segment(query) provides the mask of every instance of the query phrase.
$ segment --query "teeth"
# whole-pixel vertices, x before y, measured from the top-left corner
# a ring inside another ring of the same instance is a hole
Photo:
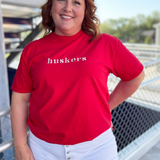
[[[64,18],[70,19],[71,17],[66,16],[62,15],[60,15]]]

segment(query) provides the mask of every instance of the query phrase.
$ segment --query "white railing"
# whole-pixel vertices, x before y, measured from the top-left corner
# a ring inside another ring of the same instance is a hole
[[[4,142],[0,144],[0,153],[14,146],[14,142],[12,138],[11,140]],[[0,118],[1,118],[8,115],[9,113],[10,115],[10,107],[8,107],[8,108],[0,110]],[[29,133],[30,132],[27,132],[27,136]]]
[[[0,145],[0,153],[14,146],[13,139],[10,140],[1,144]]]
[[[156,51],[160,53],[160,45],[149,44],[145,44],[133,43],[122,43],[129,49],[143,50],[150,51]]]
[[[10,140],[1,144],[0,145],[0,153],[10,148],[14,145],[13,143],[13,139]],[[10,114],[10,107],[0,110],[0,118],[9,114]]]
[[[10,107],[0,110],[0,118],[9,114],[10,112]]]
[[[127,43],[123,43],[126,47],[128,49],[140,60],[146,60],[150,61],[155,59],[160,58],[160,45],[151,45],[143,44]]]
[[[6,49],[5,52],[7,53],[9,53],[12,52],[10,53],[15,52],[20,52],[24,49],[22,48],[18,48],[16,49]]]

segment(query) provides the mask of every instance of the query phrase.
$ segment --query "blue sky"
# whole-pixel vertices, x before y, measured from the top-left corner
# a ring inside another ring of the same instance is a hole
[[[128,18],[134,17],[139,14],[143,14],[147,16],[151,14],[154,11],[159,11],[160,13],[160,0],[95,0],[96,5],[98,9],[97,10],[97,14],[101,21],[102,22],[108,19]]]

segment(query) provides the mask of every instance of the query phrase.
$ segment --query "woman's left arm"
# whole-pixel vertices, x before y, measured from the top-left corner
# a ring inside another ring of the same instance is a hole
[[[128,81],[125,81],[121,80],[113,91],[110,95],[109,102],[108,101],[110,108],[110,110],[112,110],[129,97],[137,90],[141,83],[144,77],[144,71],[142,71],[137,77],[132,80]]]

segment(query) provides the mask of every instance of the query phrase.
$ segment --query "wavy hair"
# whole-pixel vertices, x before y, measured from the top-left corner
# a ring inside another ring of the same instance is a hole
[[[82,23],[82,30],[86,33],[92,36],[92,38],[90,40],[91,43],[94,39],[99,37],[100,33],[99,27],[100,23],[100,21],[97,17],[95,13],[97,9],[97,7],[95,5],[94,0],[85,0],[85,12],[84,19]],[[52,1],[54,0],[47,0],[47,2],[43,5],[41,7],[42,25],[45,30],[45,32],[44,36],[45,36],[55,31],[55,27],[54,22],[51,15],[50,16],[50,12],[52,5]]]

